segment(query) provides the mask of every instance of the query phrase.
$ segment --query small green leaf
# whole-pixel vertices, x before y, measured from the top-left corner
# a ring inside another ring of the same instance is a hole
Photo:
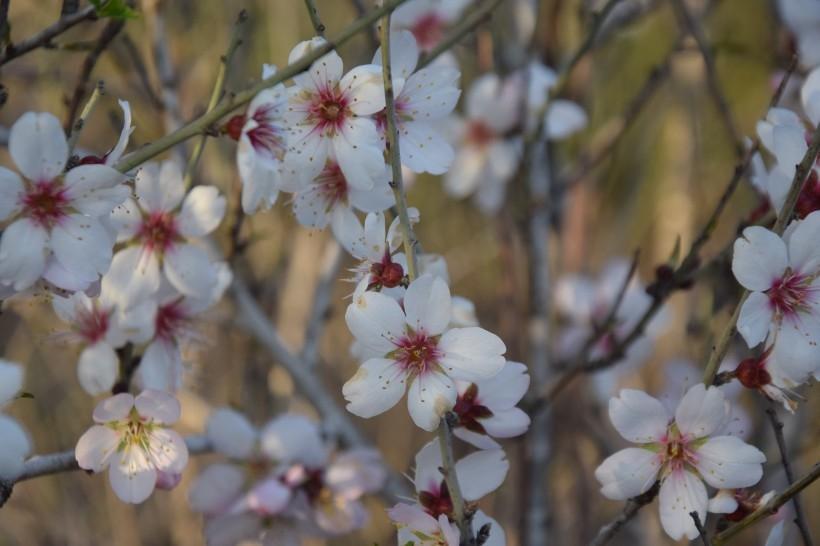
[[[127,4],[125,0],[89,0],[94,7],[99,17],[105,17],[122,20],[133,19],[139,16],[137,12]]]

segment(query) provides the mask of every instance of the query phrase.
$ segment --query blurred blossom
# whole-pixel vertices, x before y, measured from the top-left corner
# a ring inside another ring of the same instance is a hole
[[[0,478],[6,480],[15,480],[23,470],[24,461],[31,451],[31,443],[28,435],[16,420],[0,412],[0,452]],[[23,370],[20,365],[0,358],[0,411],[16,398],[22,386],[23,378]]]

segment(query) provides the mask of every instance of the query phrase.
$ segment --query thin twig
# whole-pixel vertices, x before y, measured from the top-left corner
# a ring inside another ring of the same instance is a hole
[[[700,25],[694,18],[686,6],[684,0],[671,0],[676,15],[681,26],[685,27],[694,39],[704,63],[706,74],[706,81],[709,92],[713,99],[725,127],[731,138],[737,157],[743,157],[745,150],[744,141],[737,126],[725,95],[720,85],[715,62],[711,47],[707,42]]]
[[[224,86],[229,66],[234,55],[237,50],[242,43],[242,39],[244,24],[248,17],[247,12],[243,9],[239,13],[235,22],[233,28],[226,53],[221,57],[217,74],[209,101],[205,113],[210,112],[216,107],[223,93]],[[189,188],[192,184],[194,173],[205,146],[208,136],[208,132],[203,132],[194,147],[186,167],[183,184],[185,188]]]
[[[68,155],[71,157],[76,146],[77,142],[86,122],[100,97],[104,94],[104,82],[100,79],[95,88],[79,116],[72,126],[68,141]]]
[[[458,416],[452,412],[447,412],[442,420],[438,430],[438,435],[442,460],[442,470],[452,505],[452,515],[460,533],[459,542],[460,546],[473,546],[475,541],[471,523],[466,514],[464,500],[458,480],[452,446],[452,429],[458,424]]]
[[[410,281],[414,280],[418,274],[415,250],[415,237],[409,218],[407,201],[404,187],[396,115],[395,100],[393,87],[390,48],[390,13],[388,12],[383,18],[380,23],[381,55],[385,101],[386,133],[387,140],[386,147],[390,160],[392,179],[390,183],[394,196],[402,235],[405,254],[407,258],[408,274]]]
[[[765,504],[736,524],[717,534],[712,541],[714,546],[721,546],[730,540],[743,530],[763,519],[776,513],[778,509],[789,501],[796,495],[820,478],[820,463],[816,463],[810,472],[787,488],[783,492],[771,499]]]
[[[93,70],[97,62],[102,54],[125,26],[125,21],[121,20],[111,20],[104,27],[96,41],[94,48],[88,53],[83,62],[73,94],[69,102],[67,117],[64,125],[66,130],[69,131],[73,124],[81,103],[86,94],[88,84]]]
[[[689,513],[690,517],[692,518],[697,529],[703,546],[712,546],[705,529],[703,523],[702,523],[698,514],[696,511],[694,511]]]
[[[783,433],[783,423],[779,420],[775,408],[770,406],[766,410],[768,417],[773,429],[777,445],[780,453],[782,465],[789,485],[794,483],[795,478],[789,457]],[[792,499],[795,512],[795,522],[799,530],[805,546],[813,546],[812,537],[806,522],[799,495],[795,494]]]
[[[632,520],[643,507],[651,503],[658,494],[660,486],[659,480],[646,492],[634,498],[628,500],[622,512],[613,520],[601,528],[595,538],[590,542],[590,546],[602,546],[608,543],[628,522]]]
[[[80,470],[74,450],[65,451],[42,455],[34,455],[25,461],[22,472],[15,480],[9,481],[0,480],[0,509],[10,497],[13,488],[16,483],[44,476]],[[189,454],[204,454],[212,451],[209,441],[204,436],[187,436],[185,441]]]
[[[134,69],[141,84],[149,100],[154,107],[158,109],[164,110],[164,104],[162,100],[155,91],[151,83],[145,63],[136,44],[127,32],[121,37],[121,41],[127,54],[131,57]]]
[[[326,28],[321,19],[317,8],[314,0],[304,0],[311,22],[315,31],[318,36],[324,36]]]
[[[60,18],[57,22],[28,38],[15,44],[9,44],[5,49],[4,53],[0,57],[0,67],[10,61],[35,49],[49,45],[51,41],[56,37],[79,23],[96,18],[96,12],[93,5],[89,5],[73,14]]]
[[[251,101],[259,92],[289,79],[306,70],[319,58],[345,43],[366,29],[385,14],[393,11],[408,0],[387,0],[385,5],[372,11],[364,17],[357,20],[349,26],[336,37],[313,49],[301,58],[270,77],[225,98],[211,111],[200,116],[171,133],[151,143],[121,159],[116,168],[122,172],[126,172],[178,144],[209,129],[212,125],[227,114]]]

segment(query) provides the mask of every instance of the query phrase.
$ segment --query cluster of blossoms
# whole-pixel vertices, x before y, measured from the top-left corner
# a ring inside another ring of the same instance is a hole
[[[327,538],[347,533],[360,528],[366,523],[367,513],[360,499],[365,495],[380,490],[387,476],[377,451],[370,449],[335,450],[323,439],[316,423],[303,415],[287,414],[274,418],[259,431],[241,414],[231,409],[223,408],[213,412],[207,424],[207,436],[216,451],[231,458],[232,463],[216,463],[207,467],[196,480],[190,490],[189,497],[191,508],[206,517],[205,533],[208,544],[215,546],[236,544],[244,540],[260,539],[266,544],[298,544],[301,536]]]

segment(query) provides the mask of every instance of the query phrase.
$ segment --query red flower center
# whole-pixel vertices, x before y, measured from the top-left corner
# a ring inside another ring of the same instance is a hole
[[[443,480],[436,490],[428,491],[421,491],[419,494],[419,502],[426,512],[433,517],[437,519],[439,515],[451,516],[453,511],[453,504],[446,484]]]
[[[422,331],[415,332],[411,332],[400,339],[396,344],[398,348],[393,353],[393,357],[398,364],[405,370],[415,374],[422,374],[437,366],[442,354],[438,347],[438,338],[433,336],[429,336]]]
[[[795,206],[795,211],[799,218],[804,218],[809,214],[820,209],[820,177],[816,170],[811,170],[809,177],[806,181]]]
[[[109,312],[98,308],[96,304],[89,310],[82,309],[78,314],[77,317],[79,335],[89,344],[93,344],[101,340],[107,332],[109,325]]]
[[[758,358],[749,358],[742,361],[735,370],[735,375],[744,387],[751,389],[759,389],[771,383],[771,376],[766,369],[766,361],[765,356]]]
[[[788,317],[792,317],[802,310],[806,309],[813,291],[810,285],[810,279],[803,275],[787,273],[782,277],[775,280],[767,293],[770,305],[774,311]]]
[[[179,235],[175,216],[167,212],[153,212],[143,219],[137,236],[148,250],[163,253],[177,240]]]
[[[22,199],[23,213],[42,227],[51,228],[68,215],[69,200],[66,194],[66,190],[55,181],[49,181],[35,183]]]
[[[160,339],[167,341],[173,341],[180,333],[184,328],[189,318],[182,308],[178,300],[170,303],[159,306],[155,319],[155,336]]]
[[[486,430],[479,420],[492,417],[493,413],[490,409],[480,403],[478,399],[478,386],[472,383],[465,392],[459,396],[453,410],[458,416],[460,425],[473,432],[480,434],[486,434]]]
[[[470,144],[477,147],[485,147],[497,138],[494,131],[482,121],[476,120],[471,120],[468,125],[466,135],[466,141]]]
[[[349,107],[349,98],[336,87],[326,87],[313,96],[309,109],[309,119],[316,124],[316,129],[322,132],[327,136],[333,136],[342,129],[343,124],[351,114]]]
[[[429,12],[418,18],[410,30],[416,39],[420,48],[426,51],[431,49],[437,45],[443,37],[446,23],[436,12]]]
[[[324,169],[315,180],[320,187],[320,192],[326,203],[326,210],[330,210],[340,203],[346,203],[348,200],[348,183],[338,164],[332,161],[328,161]]]

